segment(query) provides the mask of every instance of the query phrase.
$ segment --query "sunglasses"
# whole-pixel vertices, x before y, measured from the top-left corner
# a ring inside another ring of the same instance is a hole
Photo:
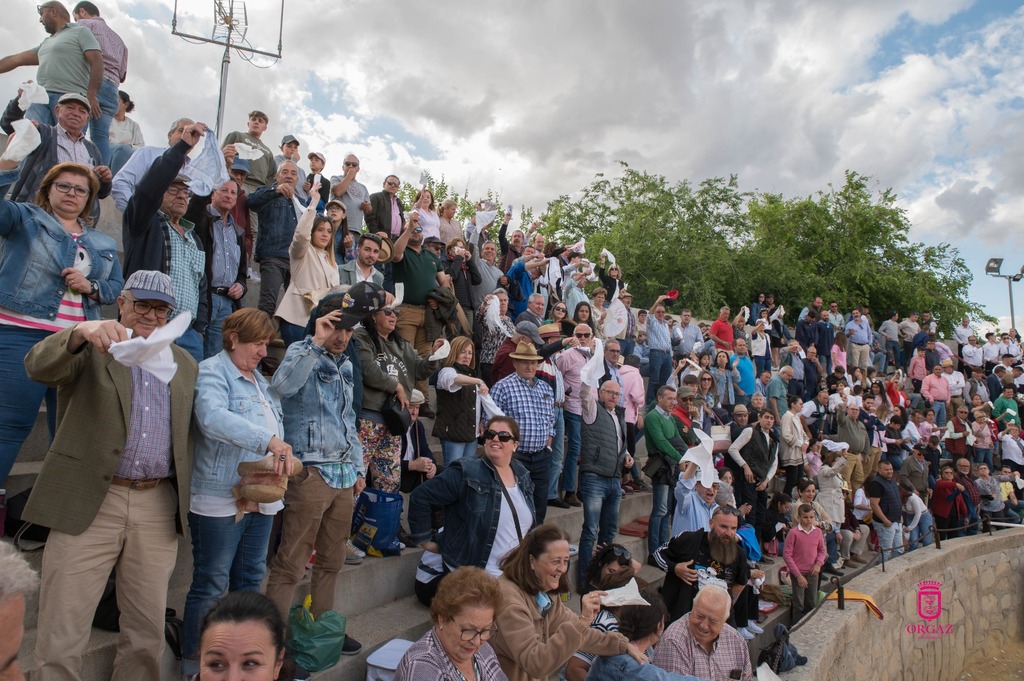
[[[387,307],[380,311],[386,316],[399,316],[399,311],[393,308]]]
[[[483,434],[484,440],[490,440],[496,438],[503,443],[507,443],[514,440],[514,436],[510,433],[506,431],[496,431],[492,429],[487,429]]]
[[[359,163],[355,162],[345,162],[344,165],[346,167],[359,167]]]
[[[583,339],[592,337],[592,333],[578,333],[574,334],[576,338]]]

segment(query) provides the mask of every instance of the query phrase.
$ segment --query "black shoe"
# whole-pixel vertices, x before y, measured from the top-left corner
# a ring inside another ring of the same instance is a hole
[[[572,507],[581,507],[582,504],[578,497],[575,493],[566,492],[563,496],[563,501],[567,504]]]
[[[436,418],[436,413],[430,408],[429,404],[425,403],[420,406],[419,416],[422,418],[427,418],[432,419]]]
[[[341,655],[351,656],[359,654],[363,645],[350,636],[346,635],[345,638]]]
[[[572,507],[560,498],[556,498],[554,499],[549,499],[547,503],[548,506],[563,509],[568,509]]]
[[[836,569],[830,564],[826,564],[822,567],[821,572],[825,574],[829,574],[835,576],[843,576],[846,574],[844,572]]]

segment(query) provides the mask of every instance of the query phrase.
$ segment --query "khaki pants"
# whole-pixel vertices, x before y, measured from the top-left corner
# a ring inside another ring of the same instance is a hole
[[[41,665],[32,678],[36,681],[77,681],[80,677],[82,654],[88,644],[93,616],[112,568],[116,568],[116,588],[120,617],[120,633],[111,681],[159,681],[161,660],[164,644],[164,628],[168,583],[175,565],[178,545],[175,528],[177,495],[169,480],[151,489],[138,491],[111,485],[92,524],[78,537],[52,530],[43,553],[36,652]]]
[[[270,566],[266,594],[279,608],[286,620],[294,599],[296,586],[304,576],[305,568],[315,545],[317,551],[311,578],[312,614],[316,616],[333,609],[337,581],[346,556],[346,543],[350,535],[354,505],[353,488],[334,489],[326,484],[316,468],[308,467],[290,481],[286,494],[280,546]]]
[[[869,453],[864,462],[865,471],[864,471],[865,479],[873,477],[877,473],[879,464],[882,456],[882,452],[880,448],[874,447],[869,447]]]
[[[396,330],[400,336],[412,345],[420,356],[425,358],[430,355],[432,341],[427,338],[425,327],[425,307],[403,304],[399,306],[400,312],[396,325]],[[415,382],[415,387],[420,390],[429,401],[428,381],[424,380]]]
[[[862,485],[866,478],[864,473],[863,458],[860,453],[850,452],[847,457],[847,464],[842,468],[841,473],[842,477],[846,480],[852,492],[855,493]]]

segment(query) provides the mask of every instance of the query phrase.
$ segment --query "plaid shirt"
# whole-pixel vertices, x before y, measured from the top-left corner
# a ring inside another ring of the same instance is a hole
[[[667,671],[679,674],[686,674],[714,681],[727,681],[738,678],[742,681],[752,681],[753,677],[748,647],[745,640],[728,624],[724,625],[717,640],[713,643],[710,655],[695,639],[690,631],[689,620],[692,614],[688,613],[668,627],[655,651],[653,664]],[[731,675],[734,670],[741,674],[737,677]]]
[[[671,351],[672,345],[670,331],[667,322],[659,321],[653,314],[649,314],[647,319],[648,347],[652,350],[656,350]]]
[[[145,370],[134,366],[131,370],[131,412],[126,443],[113,475],[117,477],[140,480],[146,479],[165,478],[171,475],[172,456],[171,405],[170,387]]]
[[[104,76],[116,84],[123,83],[126,77],[128,56],[128,51],[123,41],[116,32],[109,28],[102,16],[88,19],[79,19],[75,22],[89,29],[95,36],[100,46],[104,68]]]
[[[519,450],[523,452],[536,452],[547,446],[548,438],[554,436],[553,392],[550,386],[542,380],[535,378],[532,384],[516,374],[511,374],[494,385],[489,394],[506,415],[516,420],[521,432]]]
[[[464,677],[456,668],[442,647],[435,630],[431,628],[424,636],[407,650],[395,672],[395,677],[408,681],[464,681]],[[507,678],[501,669],[494,651],[488,643],[484,643],[474,657],[474,663],[479,681],[503,681]]]
[[[183,237],[175,228],[162,210],[159,214],[164,223],[165,253],[165,271],[171,279],[177,306],[168,317],[172,319],[183,311],[190,311],[194,322],[198,311],[200,288],[205,272],[205,253],[199,246],[194,231],[194,224],[181,218],[178,222],[185,233]]]

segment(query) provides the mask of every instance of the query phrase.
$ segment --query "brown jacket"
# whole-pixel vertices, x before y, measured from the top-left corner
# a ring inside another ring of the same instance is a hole
[[[591,628],[563,604],[556,594],[552,598],[552,606],[545,616],[541,616],[534,596],[529,595],[504,576],[498,581],[506,604],[496,615],[497,632],[490,642],[509,681],[543,681],[562,666],[578,650],[603,655],[614,655],[626,652],[628,642],[622,634],[605,632]]]
[[[33,347],[25,359],[27,373],[32,380],[58,388],[58,428],[24,512],[24,519],[72,535],[79,535],[91,525],[107,493],[127,436],[131,410],[131,370],[87,344],[74,355],[66,350],[73,329],[66,329],[45,339]],[[192,357],[179,347],[171,345],[178,369],[171,383],[171,423],[176,487],[178,491],[179,521],[186,537],[192,462],[191,417],[198,366]]]

